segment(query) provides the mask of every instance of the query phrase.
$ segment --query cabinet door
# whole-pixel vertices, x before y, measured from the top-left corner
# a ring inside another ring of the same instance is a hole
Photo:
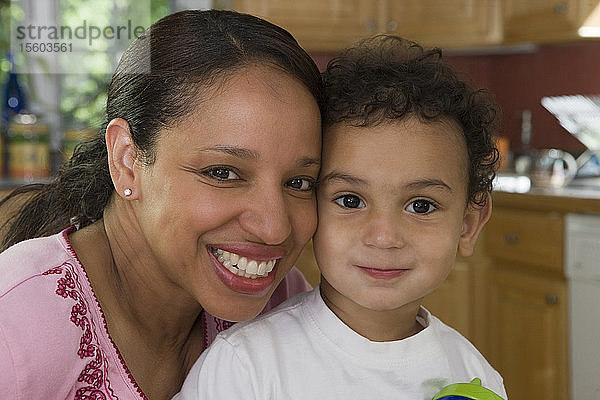
[[[510,400],[529,400],[533,399],[560,400],[567,399],[567,306],[566,283],[563,279],[532,275],[522,271],[529,266],[513,265],[513,269],[504,261],[495,260],[492,271],[490,316],[491,362],[503,376]]]
[[[557,273],[563,273],[563,263],[564,223],[562,214],[549,212],[540,212],[499,207],[493,210],[491,218],[486,227],[485,242],[487,252],[494,257],[535,266],[546,271]]]
[[[470,277],[470,267],[468,263],[464,261],[457,261],[454,265],[452,270],[446,280],[436,291],[424,298],[423,304],[432,314],[458,331],[466,337],[471,338],[471,318],[472,288]]]
[[[358,39],[376,33],[377,25],[378,0],[336,0],[332,1],[314,0],[234,0],[234,10],[248,13],[262,17],[290,31],[304,48],[310,51],[336,51],[348,46]]]
[[[576,38],[578,27],[597,4],[596,0],[530,0],[526,1],[518,0],[504,0],[503,6],[504,34],[506,42],[530,41],[543,42],[566,40]]]
[[[498,43],[502,40],[500,22],[500,4],[498,0],[388,0],[380,22],[382,31],[398,35],[418,42],[427,46],[453,47],[460,46],[471,46]]]

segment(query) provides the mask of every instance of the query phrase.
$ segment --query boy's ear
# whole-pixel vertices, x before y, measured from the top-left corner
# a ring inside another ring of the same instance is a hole
[[[492,208],[492,199],[489,193],[486,196],[486,201],[484,207],[474,206],[469,204],[463,218],[463,226],[459,242],[458,251],[461,256],[471,256],[480,233],[485,224],[490,219]]]
[[[118,195],[129,200],[137,199],[139,195],[139,191],[135,186],[136,183],[134,165],[136,157],[136,150],[132,140],[129,125],[127,121],[121,118],[115,118],[108,123],[105,136],[108,155],[108,161],[109,169],[115,189]],[[124,195],[125,189],[131,189],[131,194],[127,196]]]

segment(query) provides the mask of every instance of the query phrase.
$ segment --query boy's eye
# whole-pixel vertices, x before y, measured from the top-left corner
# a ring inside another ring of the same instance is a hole
[[[223,181],[239,179],[239,176],[229,168],[225,167],[213,167],[204,171],[205,174],[212,178]]]
[[[293,178],[286,182],[286,186],[294,190],[301,191],[305,192],[314,190],[315,184],[315,179],[309,178]]]
[[[419,214],[427,214],[437,209],[437,207],[430,201],[422,199],[418,199],[411,202],[405,209],[409,212]]]
[[[340,196],[335,199],[334,198],[334,202],[342,207],[347,208],[355,209],[356,208],[363,208],[366,206],[364,202],[357,196],[355,195],[348,194]]]

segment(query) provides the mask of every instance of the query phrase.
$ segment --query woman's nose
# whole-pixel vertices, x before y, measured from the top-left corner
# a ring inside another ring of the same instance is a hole
[[[392,210],[388,211],[374,211],[369,214],[363,225],[363,241],[367,246],[384,249],[396,248],[400,248],[404,246],[404,238],[401,230],[400,219]]]
[[[261,193],[253,195],[248,207],[240,216],[240,222],[243,228],[266,244],[272,245],[281,244],[290,236],[292,229],[289,212],[284,194],[280,189],[267,192],[263,191]]]

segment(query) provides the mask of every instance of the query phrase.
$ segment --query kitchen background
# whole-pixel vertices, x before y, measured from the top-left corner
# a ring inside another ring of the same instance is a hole
[[[204,0],[146,0],[148,11],[147,24],[161,17],[171,10],[208,7],[233,8],[262,15],[289,28],[305,46],[322,69],[338,49],[361,37],[380,32],[389,32],[402,35],[428,45],[440,46],[446,50],[447,58],[457,69],[470,75],[474,85],[491,89],[503,111],[501,135],[506,138],[511,154],[519,154],[531,149],[558,148],[577,156],[585,150],[585,146],[558,124],[556,117],[541,105],[542,96],[593,95],[600,92],[600,42],[596,39],[578,37],[577,32],[593,15],[597,1],[583,0],[557,1],[545,0],[529,1],[527,6],[509,0],[451,1],[389,1],[373,0],[338,2],[305,1],[300,10],[292,14],[285,11],[294,7],[291,1],[243,0],[216,1]],[[118,57],[100,50],[89,56],[99,60],[85,73],[69,74],[65,71],[47,74],[43,65],[29,74],[18,73],[25,68],[30,73],[30,64],[35,62],[35,53],[9,52],[11,16],[23,19],[41,5],[31,0],[12,1],[0,0],[0,7],[0,78],[4,116],[4,181],[30,180],[46,176],[58,167],[78,140],[94,133],[102,121],[102,110],[105,99],[104,90]],[[47,138],[40,139],[49,152],[36,171],[28,172],[12,164],[21,162],[21,154],[14,154],[11,165],[11,141],[20,143],[21,139],[8,134],[7,110],[19,110],[36,114],[38,123],[47,126]],[[58,4],[54,10],[56,23],[67,21],[73,25],[81,18],[109,20],[114,13],[126,13],[131,0],[90,2],[73,0],[47,0],[41,3]],[[531,143],[523,143],[522,133],[523,111],[531,113]],[[10,97],[22,96],[17,107],[8,105]],[[403,21],[411,21],[406,33],[402,28]],[[513,159],[506,158],[506,167],[510,168]],[[519,22],[527,27],[522,33]]]
[[[71,152],[76,142],[96,133],[102,121],[106,84],[117,61],[120,49],[98,47],[89,51],[84,62],[54,72],[47,58],[37,59],[11,44],[11,24],[27,24],[27,19],[39,13],[57,24],[77,26],[83,20],[106,25],[117,15],[129,15],[134,4],[145,6],[144,26],[172,11],[187,8],[230,8],[262,16],[289,29],[323,69],[336,52],[356,39],[378,33],[395,33],[427,45],[442,47],[450,63],[469,76],[475,86],[491,89],[502,109],[501,142],[504,158],[502,176],[520,178],[533,170],[515,163],[523,154],[535,155],[535,150],[552,149],[569,153],[577,159],[587,147],[561,125],[556,117],[542,105],[542,98],[550,96],[600,95],[600,39],[599,0],[238,0],[113,0],[80,1],[74,0],[0,0],[0,97],[2,108],[0,189],[8,190],[25,182],[47,180]],[[458,260],[448,282],[426,301],[427,306],[473,341],[503,375],[511,399],[599,400],[600,394],[599,347],[594,342],[600,331],[598,307],[600,300],[598,255],[589,250],[600,248],[600,222],[596,223],[600,209],[600,168],[587,168],[585,188],[572,189],[571,180],[565,179],[563,153],[543,153],[552,160],[550,175],[562,170],[562,179],[540,187],[527,185],[521,194],[501,187],[494,196],[494,212],[473,258]],[[309,246],[298,263],[314,285],[319,280]],[[591,150],[600,150],[600,113],[592,101],[592,114],[586,115],[598,138]],[[569,268],[573,263],[581,272],[591,265],[583,290]],[[593,156],[590,163],[600,165]]]

